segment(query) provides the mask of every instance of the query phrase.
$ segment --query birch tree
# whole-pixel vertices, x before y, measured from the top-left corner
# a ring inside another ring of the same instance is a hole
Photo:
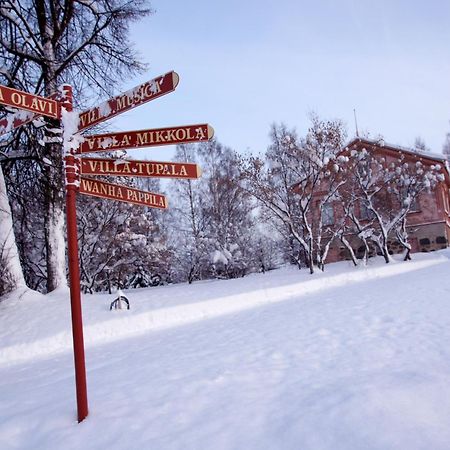
[[[21,1],[3,0],[0,7],[0,82],[9,86],[47,96],[56,92],[61,84],[68,82],[74,86],[75,98],[84,102],[96,92],[103,96],[110,93],[119,81],[143,68],[133,50],[128,38],[128,28],[130,23],[150,13],[145,1],[103,0],[96,1],[78,0],[25,0]],[[34,149],[38,159],[52,162],[42,166],[42,170],[43,214],[45,219],[44,234],[45,243],[47,291],[51,291],[65,282],[65,264],[63,230],[64,225],[63,214],[64,203],[63,186],[62,149],[58,131],[59,124],[46,118],[46,129],[42,148]]]

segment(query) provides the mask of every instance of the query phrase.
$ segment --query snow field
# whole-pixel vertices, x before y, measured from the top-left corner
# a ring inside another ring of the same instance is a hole
[[[90,415],[84,423],[76,424],[69,309],[65,293],[10,300],[0,304],[0,449],[34,448],[141,449],[448,449],[450,440],[450,305],[449,252],[441,252],[430,255],[416,255],[412,262],[353,269],[345,262],[328,266],[326,272],[312,276],[289,268],[235,280],[162,287],[130,292],[131,311],[107,311],[113,296],[84,296],[84,310]]]

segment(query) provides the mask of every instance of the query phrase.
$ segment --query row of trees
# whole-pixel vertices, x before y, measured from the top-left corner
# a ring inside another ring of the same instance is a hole
[[[408,207],[420,190],[432,188],[438,174],[429,174],[422,180],[423,168],[403,167],[400,162],[391,170],[378,161],[372,161],[370,155],[347,155],[348,161],[336,156],[346,139],[342,123],[313,118],[309,132],[303,138],[284,126],[273,126],[271,133],[271,144],[266,153],[257,157],[243,157],[215,141],[197,146],[178,147],[177,160],[197,160],[204,170],[204,177],[198,181],[176,181],[170,191],[173,206],[168,214],[107,202],[79,198],[80,259],[83,286],[86,291],[106,289],[109,284],[122,282],[147,283],[150,274],[158,273],[168,281],[190,281],[213,277],[233,277],[257,270],[265,270],[287,260],[300,266],[307,265],[312,272],[316,262],[322,269],[332,240],[340,239],[353,255],[347,236],[355,232],[366,246],[373,241],[386,257],[386,236],[394,232],[408,250],[408,242],[404,225]],[[130,23],[152,12],[146,1],[104,0],[95,1],[77,0],[25,0],[21,1],[3,0],[0,7],[0,84],[47,96],[57,93],[59,86],[65,83],[73,84],[77,109],[82,109],[113,93],[119,82],[144,69],[127,37]],[[52,291],[66,281],[64,230],[64,205],[61,133],[57,122],[46,118],[0,138],[0,295],[20,283],[44,292]],[[347,220],[330,227],[326,219],[329,201],[340,201]],[[399,200],[386,211],[381,210],[382,185],[387,186]],[[356,204],[361,202],[370,213],[370,220],[360,224],[355,212]],[[316,206],[314,193],[325,183],[330,189]],[[166,187],[147,180],[141,188],[158,191]],[[372,168],[379,164],[385,177],[379,179]],[[5,109],[0,114],[0,119],[12,111]],[[410,186],[406,180],[416,180]]]
[[[23,0],[19,2],[11,0],[2,0],[0,7],[0,84],[47,96],[57,94],[59,86],[65,83],[73,84],[77,107],[81,109],[96,98],[111,94],[118,82],[144,68],[134,52],[128,37],[128,28],[130,23],[151,13],[146,1],[104,0],[95,1],[77,0]],[[24,127],[0,141],[1,159],[0,181],[5,179],[18,237],[18,245],[26,281],[30,287],[50,291],[65,283],[64,221],[63,217],[64,201],[63,186],[62,147],[58,122],[47,120],[34,122],[35,127]],[[20,267],[18,261],[4,260],[1,267],[9,265],[9,269]],[[4,248],[5,258],[15,258],[15,252]],[[3,213],[9,217],[12,213],[7,206]],[[11,111],[5,110],[3,116]]]
[[[340,121],[325,121],[313,116],[311,126],[305,138],[298,138],[294,130],[289,130],[284,126],[272,128],[272,144],[264,157],[251,157],[243,162],[244,187],[265,207],[270,219],[278,222],[278,229],[292,244],[291,259],[299,264],[306,263],[312,274],[315,264],[323,270],[331,244],[337,240],[347,249],[348,255],[356,265],[356,253],[349,240],[364,246],[363,261],[369,256],[371,245],[375,246],[377,253],[383,256],[387,264],[391,259],[387,241],[394,236],[405,250],[405,259],[409,259],[411,250],[406,225],[407,217],[421,194],[435,188],[439,182],[444,180],[443,169],[439,164],[427,166],[418,161],[414,164],[407,163],[402,155],[396,160],[388,161],[365,149],[358,151],[350,149],[342,152],[345,139],[345,129]],[[336,220],[330,223],[330,207],[337,211]]]
[[[435,187],[443,179],[442,166],[425,167],[422,163],[407,164],[402,157],[394,161],[387,161],[364,149],[342,151],[346,137],[345,129],[340,121],[326,121],[314,116],[307,134],[302,138],[282,124],[271,128],[271,144],[265,153],[258,156],[242,156],[216,141],[178,146],[174,160],[199,163],[204,175],[198,180],[175,180],[163,186],[156,180],[120,180],[139,188],[155,192],[168,191],[172,207],[166,212],[80,196],[78,201],[80,264],[83,289],[87,292],[106,290],[118,285],[138,287],[152,285],[157,274],[160,280],[167,282],[193,281],[211,278],[235,278],[252,272],[268,270],[286,262],[309,268],[311,274],[316,266],[323,270],[332,243],[340,241],[356,265],[358,256],[367,261],[372,246],[390,262],[388,241],[393,235],[405,249],[405,258],[409,258],[410,247],[406,225],[407,216],[420,194]],[[34,289],[46,291],[46,272],[44,228],[39,187],[31,172],[27,179],[21,171],[21,186],[34,196],[34,207],[23,196],[13,203],[16,239],[27,284]],[[329,220],[331,202],[340,213],[333,222]],[[364,254],[358,255],[351,242],[364,246]],[[14,181],[9,172],[8,180],[14,187]]]

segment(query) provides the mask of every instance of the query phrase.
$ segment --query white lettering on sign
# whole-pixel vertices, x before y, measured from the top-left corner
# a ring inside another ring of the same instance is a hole
[[[191,125],[180,127],[166,128],[160,129],[140,130],[122,133],[86,136],[84,142],[81,146],[80,152],[85,153],[108,150],[133,148],[160,145],[164,145],[194,142],[207,140],[212,138],[213,130],[208,124],[202,125]],[[87,121],[87,115],[83,119]],[[81,117],[82,127],[84,123]]]
[[[112,184],[85,178],[81,178],[80,191],[81,194],[96,196],[102,198],[113,199],[133,203],[140,204],[144,206],[167,209],[167,201],[165,197],[159,194],[137,190],[126,186]]]
[[[198,178],[199,171],[196,164],[186,163],[157,162],[151,161],[134,161],[91,159],[85,157],[82,161],[82,173],[88,175],[106,175],[129,176],[181,178]]]

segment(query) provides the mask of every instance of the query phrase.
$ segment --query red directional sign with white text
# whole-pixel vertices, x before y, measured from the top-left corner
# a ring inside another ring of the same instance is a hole
[[[87,158],[83,157],[80,161],[81,169],[81,175],[117,176],[134,177],[165,178],[192,179],[198,179],[201,175],[201,168],[196,164],[190,163],[151,161],[123,160],[121,159],[103,159]]]
[[[83,153],[100,152],[157,146],[198,142],[210,140],[214,134],[213,128],[207,124],[192,125],[131,131],[85,136],[84,141],[80,146],[76,153]]]
[[[112,98],[106,101],[100,105],[80,113],[79,131],[83,130],[97,124],[107,120],[117,115],[174,91],[179,82],[179,77],[176,72],[172,71],[155,78],[130,90]]]
[[[0,104],[7,105],[16,108],[32,112],[33,113],[57,119],[61,117],[61,110],[59,102],[55,100],[43,97],[8,87],[0,85]]]
[[[132,188],[127,186],[114,184],[88,178],[81,177],[80,180],[79,192],[82,194],[92,196],[120,201],[154,208],[165,209],[169,206],[166,197],[160,194],[153,193]]]
[[[42,115],[27,111],[19,111],[14,114],[9,114],[6,118],[0,119],[0,135],[4,134],[28,123],[38,118]],[[55,100],[59,95],[59,93],[55,93],[51,95],[50,94],[49,99]]]

